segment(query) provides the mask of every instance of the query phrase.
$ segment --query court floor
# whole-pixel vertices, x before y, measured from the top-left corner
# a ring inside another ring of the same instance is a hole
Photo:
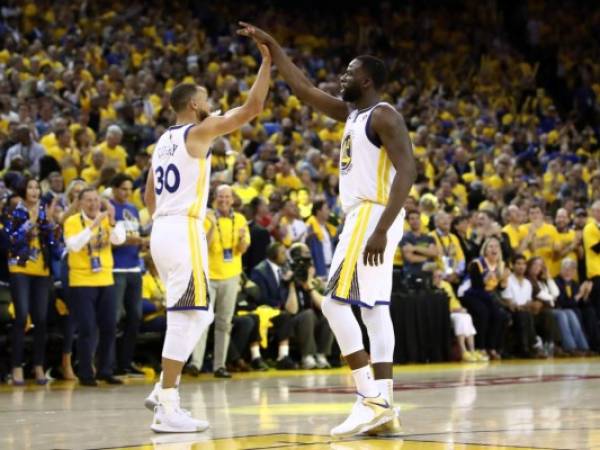
[[[273,372],[239,375],[228,381],[217,380],[208,375],[195,379],[184,379],[182,390],[183,404],[199,418],[208,418],[212,428],[205,433],[174,435],[155,435],[148,429],[153,415],[142,407],[144,396],[151,390],[151,380],[128,381],[127,386],[92,388],[82,388],[73,383],[54,383],[46,387],[28,386],[24,388],[0,387],[0,450],[72,449],[189,450],[328,449],[348,450],[355,449],[423,450],[452,449],[600,449],[600,358],[529,362],[523,361],[468,365],[454,364],[399,366],[395,368],[395,402],[401,406],[405,433],[402,439],[355,438],[334,441],[328,436],[329,428],[343,420],[354,400],[349,369],[318,371]]]

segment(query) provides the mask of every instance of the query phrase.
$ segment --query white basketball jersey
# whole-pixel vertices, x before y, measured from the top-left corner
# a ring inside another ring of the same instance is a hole
[[[183,216],[204,219],[208,197],[211,162],[210,154],[205,158],[194,158],[190,156],[186,148],[185,140],[186,136],[193,124],[170,126],[158,140],[152,156],[152,167],[156,199],[156,208],[153,218],[164,216]]]
[[[372,112],[376,107],[385,103],[381,102],[365,110],[355,110],[351,112],[347,119],[341,146],[340,157],[340,197],[343,211],[347,213],[361,202],[368,201],[383,205],[387,204],[391,183],[396,172],[386,152],[376,136],[367,136],[367,130]]]

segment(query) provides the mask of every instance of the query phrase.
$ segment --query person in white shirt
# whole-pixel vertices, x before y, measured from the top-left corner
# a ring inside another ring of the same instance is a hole
[[[517,356],[526,358],[533,357],[543,357],[544,355],[540,348],[535,348],[536,340],[535,319],[532,310],[532,299],[533,290],[531,282],[525,277],[527,266],[526,258],[521,254],[517,254],[513,259],[513,272],[508,276],[507,286],[502,293],[502,299],[505,306],[511,313],[517,338],[515,352]]]
[[[584,339],[580,339],[574,325],[569,319],[568,315],[562,310],[555,308],[555,304],[560,292],[554,280],[548,276],[548,271],[543,260],[539,256],[529,259],[527,266],[527,276],[533,286],[533,310],[536,315],[537,326],[544,343],[546,353],[562,356],[588,351],[587,343]]]

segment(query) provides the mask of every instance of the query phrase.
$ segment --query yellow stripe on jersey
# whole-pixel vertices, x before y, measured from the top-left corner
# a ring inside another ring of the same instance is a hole
[[[192,204],[189,210],[189,216],[195,218],[199,218],[199,214],[203,203],[204,192],[203,191],[206,181],[206,158],[200,158],[199,165],[199,178],[197,183],[196,196],[196,200]]]
[[[196,194],[196,199],[192,204],[188,212],[189,217],[188,222],[188,237],[191,248],[192,262],[192,269],[195,289],[194,290],[195,295],[194,304],[199,307],[205,307],[207,299],[205,277],[203,271],[201,248],[200,240],[198,235],[197,222],[203,202],[203,198],[205,194],[204,189],[206,177],[206,158],[200,158],[199,163],[199,178],[197,182]]]
[[[378,161],[377,176],[377,202],[383,205],[387,204],[387,196],[389,180],[389,176],[391,164],[391,162],[385,150],[381,147]]]
[[[360,207],[359,213],[352,235],[349,250],[342,264],[342,268],[335,295],[340,298],[347,299],[349,295],[352,280],[360,252],[361,247],[367,227],[372,207],[372,203],[363,203]]]
[[[198,230],[199,222],[191,216],[188,220],[188,236],[191,248],[192,266],[192,271],[194,282],[194,305],[198,307],[206,307],[207,303],[206,286],[203,270],[200,240],[198,234]]]

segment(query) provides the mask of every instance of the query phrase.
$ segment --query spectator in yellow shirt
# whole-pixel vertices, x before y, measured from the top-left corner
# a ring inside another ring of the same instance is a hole
[[[125,171],[125,174],[131,177],[135,181],[140,178],[142,174],[149,166],[150,156],[147,152],[142,151],[135,154],[135,163],[127,168]]]
[[[554,242],[554,253],[552,263],[548,269],[551,277],[555,278],[560,275],[561,267],[561,263],[564,258],[570,258],[576,265],[579,258],[579,250],[583,251],[582,242],[582,237],[581,232],[576,231],[570,227],[570,220],[569,215],[566,209],[561,208],[557,210],[555,218],[555,225],[557,233]]]
[[[460,242],[457,236],[450,232],[451,218],[448,213],[441,211],[436,214],[435,219],[436,229],[429,234],[433,238],[438,249],[438,266],[443,271],[444,279],[453,284],[459,283],[461,274],[465,271],[465,257],[461,247]]]
[[[542,258],[547,268],[551,265],[554,252],[554,243],[557,238],[557,232],[555,226],[544,222],[544,214],[541,205],[537,204],[533,204],[529,209],[529,215],[530,223],[526,224],[523,228],[526,234],[519,247],[518,253],[522,253],[528,258],[535,256]]]
[[[291,190],[295,190],[299,189],[303,186],[301,180],[295,173],[292,166],[287,158],[282,158],[278,165],[279,170],[277,174],[275,183],[277,187],[290,189]]]
[[[125,229],[121,226],[115,226],[114,209],[109,203],[105,202],[106,211],[100,212],[101,202],[100,197],[94,188],[86,188],[79,193],[80,213],[67,218],[64,225],[64,233],[68,254],[70,303],[78,328],[79,379],[81,384],[87,386],[97,386],[97,378],[112,384],[123,384],[120,380],[113,377],[114,353],[116,330],[116,298],[114,289],[112,245],[121,245],[125,240]],[[96,378],[93,369],[94,349],[97,341],[98,360]]]
[[[69,184],[73,180],[79,176],[80,166],[80,155],[78,149],[71,146],[71,131],[67,128],[66,128],[55,131],[57,144],[47,150],[48,155],[51,156],[59,163],[65,184]]]
[[[89,184],[94,184],[100,179],[100,175],[106,159],[104,153],[99,149],[93,150],[91,161],[92,164],[84,169],[81,174],[82,179],[86,181]]]
[[[216,190],[216,197],[215,201],[216,211],[208,214],[204,224],[207,235],[209,264],[209,276],[210,280],[209,289],[211,301],[214,305],[215,319],[215,328],[213,368],[216,378],[231,378],[230,374],[225,367],[227,352],[229,345],[233,316],[240,284],[240,276],[242,272],[242,256],[250,246],[250,234],[246,219],[243,215],[233,211],[233,189],[227,185],[220,185]],[[201,338],[193,353],[190,365],[197,369],[201,369],[206,343],[206,333]]]
[[[235,193],[241,200],[244,205],[248,204],[251,200],[258,196],[258,191],[253,187],[249,185],[248,180],[248,173],[245,165],[241,164],[237,164],[234,169],[233,176],[235,181],[232,187]]]
[[[118,172],[124,172],[127,166],[127,154],[125,149],[120,145],[123,134],[121,128],[117,125],[112,125],[108,127],[106,134],[106,140],[99,145],[98,148],[105,156],[107,165],[115,167]]]
[[[509,205],[506,211],[506,221],[508,222],[501,230],[508,236],[510,245],[515,254],[518,250],[520,245],[526,236],[527,232],[521,223],[521,212],[518,206],[514,205]]]

